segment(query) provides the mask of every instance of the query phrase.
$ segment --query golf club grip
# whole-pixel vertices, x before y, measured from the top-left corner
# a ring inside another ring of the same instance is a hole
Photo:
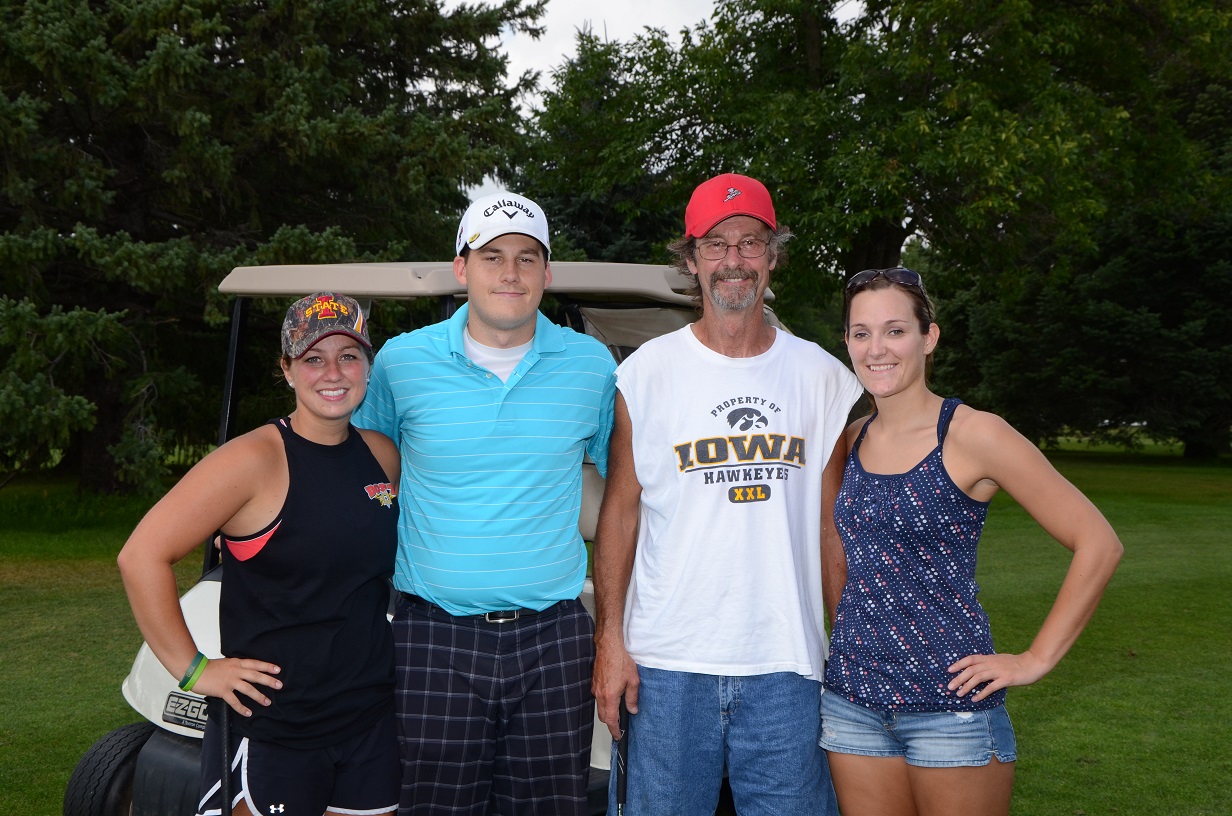
[[[616,794],[617,816],[623,816],[623,810],[627,797],[627,763],[629,736],[629,714],[623,695],[620,700],[619,711],[619,726],[621,734],[617,744],[616,761]]]
[[[216,698],[217,706],[220,712],[220,719],[219,723],[221,740],[222,770],[220,778],[220,785],[221,807],[220,816],[232,816],[230,764],[231,760],[230,743],[230,724],[229,705],[220,698]]]

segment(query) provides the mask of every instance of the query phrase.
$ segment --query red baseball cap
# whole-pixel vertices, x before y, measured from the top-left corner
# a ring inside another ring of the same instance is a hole
[[[707,234],[716,224],[729,217],[742,215],[753,217],[767,224],[772,230],[777,228],[774,209],[770,194],[767,189],[760,181],[740,174],[726,173],[712,178],[702,183],[694,191],[685,212],[685,238],[698,238]]]

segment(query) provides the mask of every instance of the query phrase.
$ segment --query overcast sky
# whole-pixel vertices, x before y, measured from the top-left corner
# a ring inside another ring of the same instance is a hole
[[[692,27],[704,20],[709,22],[716,0],[608,0],[604,3],[593,0],[549,0],[544,18],[540,22],[546,29],[544,35],[536,41],[525,35],[510,35],[503,41],[510,58],[510,76],[517,76],[526,70],[534,69],[542,71],[544,83],[550,82],[549,70],[562,64],[566,56],[572,56],[575,51],[575,31],[589,23],[594,34],[613,40],[627,40],[647,27],[663,28],[675,40],[682,27]],[[859,0],[849,0],[839,4],[837,13],[842,20],[855,13],[860,7]],[[459,4],[462,0],[443,0],[446,8]],[[473,3],[481,0],[465,0]]]
[[[606,2],[591,0],[549,0],[545,15],[539,22],[545,29],[544,35],[535,40],[526,35],[508,34],[502,42],[510,58],[509,75],[514,78],[527,70],[540,70],[543,84],[550,83],[550,69],[558,66],[575,53],[575,31],[589,24],[594,34],[614,40],[627,40],[647,26],[663,28],[674,37],[684,26],[693,26],[704,19],[708,21],[714,6],[714,0],[610,0]],[[478,0],[443,0],[446,9],[464,2],[474,3]]]

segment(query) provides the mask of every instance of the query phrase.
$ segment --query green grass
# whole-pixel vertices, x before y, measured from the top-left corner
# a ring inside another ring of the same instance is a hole
[[[1011,690],[1008,704],[1020,743],[1013,816],[1220,815],[1232,812],[1231,770],[1224,700],[1232,689],[1232,466],[1197,467],[1159,454],[1127,455],[1067,450],[1049,456],[1105,512],[1125,543],[1126,554],[1098,613],[1068,657],[1036,686]],[[64,788],[76,762],[93,741],[111,729],[137,719],[118,691],[141,641],[119,582],[114,557],[146,506],[141,500],[84,498],[52,479],[11,485],[0,491],[0,728],[0,813],[51,816],[60,813]],[[990,514],[978,573],[1000,651],[1025,649],[1048,610],[1068,562],[1068,553],[1044,535],[1011,499],[998,497]],[[181,585],[189,586],[201,569],[199,553],[181,563]]]
[[[112,729],[138,719],[119,692],[142,640],[130,614],[114,558],[150,502],[139,499],[87,497],[53,479],[7,485],[0,493],[0,637],[0,813],[54,816],[61,813],[64,788],[78,760],[94,741]],[[187,588],[201,571],[199,552],[180,562],[181,588]]]
[[[1138,458],[1145,457],[1155,459],[1162,457],[1176,458],[1182,455],[1184,446],[1179,441],[1161,441],[1152,439],[1143,435],[1137,435],[1133,437],[1136,447],[1130,452],[1122,443],[1110,441],[1095,441],[1073,437],[1063,437],[1057,440],[1057,444],[1049,448],[1047,452],[1066,451],[1096,452],[1116,454],[1131,453]]]
[[[1097,614],[1069,655],[1050,675],[1034,686],[1010,690],[1008,705],[1018,735],[1019,757],[1012,813],[1016,816],[1100,816],[1116,814],[1226,814],[1232,811],[1232,797],[1225,783],[1232,775],[1223,697],[1232,689],[1232,548],[1227,531],[1232,520],[1232,470],[1225,466],[1196,467],[1154,456],[1058,453],[1051,456],[1057,467],[1101,508],[1122,539],[1126,553]],[[1026,647],[1046,614],[1068,563],[1068,553],[1044,534],[1011,499],[998,497],[990,514],[978,571],[998,650],[1016,652]]]

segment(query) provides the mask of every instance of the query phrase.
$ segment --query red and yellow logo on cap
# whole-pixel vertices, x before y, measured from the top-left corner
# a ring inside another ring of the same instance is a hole
[[[351,315],[351,309],[344,303],[335,299],[328,294],[317,298],[305,311],[305,321],[314,319],[318,321],[335,320]],[[361,311],[355,318],[353,328],[355,332],[362,333],[364,329],[364,318]]]

